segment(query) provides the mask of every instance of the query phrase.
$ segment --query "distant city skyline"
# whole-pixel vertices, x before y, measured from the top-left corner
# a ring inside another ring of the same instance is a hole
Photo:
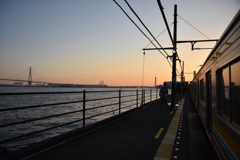
[[[46,0],[38,1],[24,0],[20,1],[16,0],[2,0],[0,4],[0,79],[9,78],[27,79],[29,67],[33,68],[33,80],[43,81],[54,83],[85,84],[99,84],[100,81],[109,86],[141,86],[144,81],[143,86],[154,86],[155,82],[155,77],[157,77],[157,84],[161,84],[165,81],[171,81],[171,75],[172,71],[170,66],[164,57],[158,51],[146,51],[144,66],[144,79],[142,82],[143,76],[143,49],[150,43],[121,10],[112,0],[106,1],[91,0],[87,1],[71,0],[67,1],[61,0]],[[177,4],[178,9],[177,40],[188,40],[219,39],[222,34],[239,9],[240,4],[240,0],[204,0],[200,1],[194,0],[161,0],[169,24],[173,23],[173,14],[174,4]],[[162,33],[157,39],[163,47],[172,47],[167,31],[163,32],[166,29],[165,25],[156,0],[149,1],[143,0],[128,0],[128,2],[136,12],[155,37]],[[186,73],[191,73],[200,69],[199,65],[202,65],[210,52],[210,50],[191,50],[191,43],[177,45],[179,57],[184,63]],[[146,34],[150,37],[128,7],[124,1],[116,0],[129,15]],[[213,48],[216,42],[209,42],[207,43],[196,43],[195,48]],[[185,74],[186,81],[191,81],[193,74]],[[154,48],[150,44],[147,48]],[[180,72],[180,67],[178,63],[177,67]],[[173,24],[170,27],[172,33]],[[171,51],[166,51],[171,55]]]

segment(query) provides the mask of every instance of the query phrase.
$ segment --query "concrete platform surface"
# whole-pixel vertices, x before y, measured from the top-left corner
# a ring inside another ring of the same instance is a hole
[[[79,137],[68,141],[62,144],[28,158],[26,159],[39,160],[84,160],[131,160],[136,159],[140,160],[165,159],[195,159],[201,155],[206,155],[199,158],[214,159],[211,149],[208,144],[203,132],[198,118],[191,103],[189,96],[187,96],[181,100],[180,105],[174,108],[160,108],[160,100],[138,111],[87,134],[80,136]],[[191,126],[195,126],[196,122],[197,124],[194,134],[197,132],[196,136],[201,137],[200,142],[191,143],[194,139],[195,135],[192,135]],[[193,150],[191,146],[197,146],[199,145],[205,148],[202,150]],[[193,119],[190,123],[189,119]]]

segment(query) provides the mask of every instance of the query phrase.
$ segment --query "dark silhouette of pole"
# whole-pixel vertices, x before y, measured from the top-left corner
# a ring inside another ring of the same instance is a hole
[[[175,92],[176,76],[176,57],[177,51],[176,53],[177,43],[177,6],[175,3],[174,8],[174,23],[173,38],[173,48],[172,63],[173,63],[172,68],[172,82],[171,97],[171,107],[174,108],[175,106]]]
[[[183,96],[183,90],[184,84],[183,84],[185,80],[184,79],[184,61],[182,62],[182,66],[181,79],[181,96]]]

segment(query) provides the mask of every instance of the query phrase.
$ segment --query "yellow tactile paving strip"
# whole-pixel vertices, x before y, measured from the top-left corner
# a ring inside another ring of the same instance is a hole
[[[175,139],[176,139],[177,131],[180,119],[180,118],[182,111],[185,99],[183,98],[181,101],[181,102],[180,106],[179,106],[177,111],[176,111],[174,116],[170,124],[163,140],[162,141],[154,158],[154,160],[170,160],[171,158],[174,145]]]
[[[159,138],[161,134],[164,129],[165,128],[160,128],[160,129],[156,135],[155,138]]]

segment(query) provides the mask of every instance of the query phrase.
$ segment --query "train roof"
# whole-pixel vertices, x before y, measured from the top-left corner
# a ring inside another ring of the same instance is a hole
[[[214,53],[218,50],[221,45],[222,44],[223,44],[227,36],[229,36],[230,32],[232,32],[232,31],[240,21],[240,10],[238,10],[238,11],[228,26],[225,30],[216,44],[209,54],[201,68],[200,68],[198,72],[195,76],[194,78],[198,75],[199,71],[200,73],[201,71],[209,61],[212,57]]]

